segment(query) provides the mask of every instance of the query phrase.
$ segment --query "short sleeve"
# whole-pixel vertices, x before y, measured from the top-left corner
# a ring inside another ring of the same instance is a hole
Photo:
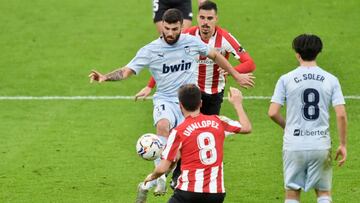
[[[282,76],[277,82],[276,86],[275,87],[274,93],[271,99],[271,102],[279,104],[283,106],[285,102],[285,99],[286,95],[285,90],[284,77]]]
[[[126,66],[127,67],[131,69],[137,74],[145,67],[148,67],[150,63],[150,59],[151,60],[149,51],[144,47],[138,51],[136,55]]]
[[[172,162],[176,160],[176,156],[180,146],[181,146],[181,141],[180,137],[177,133],[177,129],[173,129],[170,134],[167,141],[166,145],[162,153],[161,158],[167,160],[172,161]]]
[[[332,104],[333,106],[345,104],[344,96],[343,95],[340,84],[337,78],[336,79],[334,83],[334,87],[332,93]]]
[[[222,126],[224,127],[225,135],[226,136],[238,133],[240,132],[242,126],[241,125],[239,121],[235,121],[227,117],[223,116],[218,116],[218,117],[221,121]]]

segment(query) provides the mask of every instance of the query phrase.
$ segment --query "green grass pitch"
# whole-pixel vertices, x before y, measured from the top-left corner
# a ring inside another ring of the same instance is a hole
[[[143,161],[135,154],[135,142],[141,134],[154,131],[152,124],[152,104],[150,100],[135,102],[131,100],[0,100],[0,202],[75,202],[114,202],[125,203],[134,202],[137,184],[154,168],[152,162]],[[91,96],[133,95],[147,83],[149,73],[145,71],[127,81],[102,84],[89,84],[87,76],[92,68],[105,72],[128,63],[139,48],[158,37],[152,21],[152,6],[150,0],[106,0],[102,1],[88,0],[31,0],[0,0],[0,96]],[[251,55],[257,64],[255,88],[243,91],[245,96],[271,96],[275,84],[280,75],[294,68],[297,64],[291,46],[292,39],[297,35],[305,32],[318,34],[323,40],[324,49],[318,60],[319,65],[338,76],[345,95],[360,95],[358,72],[360,65],[359,51],[360,21],[360,0],[318,0],[261,1],[215,0],[219,8],[220,25],[230,31]],[[227,192],[225,203],[269,203],[284,202],[281,153],[282,143],[282,131],[267,118],[268,100],[245,100],[244,105],[253,123],[253,133],[248,136],[234,136],[227,139],[225,145],[225,185]],[[358,202],[360,198],[360,173],[359,144],[360,100],[347,99],[348,124],[348,160],[342,169],[334,161],[333,202]],[[331,132],[335,151],[338,141],[335,119],[331,118]],[[166,196],[157,198],[150,194],[148,198],[149,203],[166,202],[171,194],[171,190]],[[226,100],[221,113],[235,119],[235,114]],[[314,202],[314,192],[302,194],[302,202]],[[228,86],[236,86],[230,78]],[[194,13],[197,7],[194,0]]]

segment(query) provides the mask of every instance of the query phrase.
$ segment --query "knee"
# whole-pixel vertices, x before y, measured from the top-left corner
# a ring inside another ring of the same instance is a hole
[[[162,119],[158,121],[156,125],[157,133],[159,135],[166,137],[168,137],[170,129],[170,122],[166,119]]]

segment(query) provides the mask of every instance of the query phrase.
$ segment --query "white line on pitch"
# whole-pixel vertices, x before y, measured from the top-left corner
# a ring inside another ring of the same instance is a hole
[[[0,100],[134,100],[134,96],[0,96]],[[244,99],[253,100],[269,100],[272,98],[269,96],[245,96]],[[356,95],[348,95],[350,96],[345,96],[345,99],[358,100],[360,99],[360,96]],[[148,97],[147,99],[152,99],[152,97]],[[228,99],[225,96],[224,99]]]

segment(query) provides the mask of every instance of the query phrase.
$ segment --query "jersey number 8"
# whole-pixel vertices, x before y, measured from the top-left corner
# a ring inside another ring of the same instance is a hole
[[[197,143],[200,150],[199,153],[199,157],[201,161],[204,165],[210,165],[216,162],[217,158],[217,152],[215,146],[215,139],[213,134],[209,132],[204,132],[200,134],[199,134],[197,138]]]
[[[303,113],[303,116],[305,120],[315,120],[319,118],[319,108],[318,104],[320,100],[319,92],[317,90],[312,88],[309,88],[304,90],[302,98],[303,100],[303,105],[302,109]]]

